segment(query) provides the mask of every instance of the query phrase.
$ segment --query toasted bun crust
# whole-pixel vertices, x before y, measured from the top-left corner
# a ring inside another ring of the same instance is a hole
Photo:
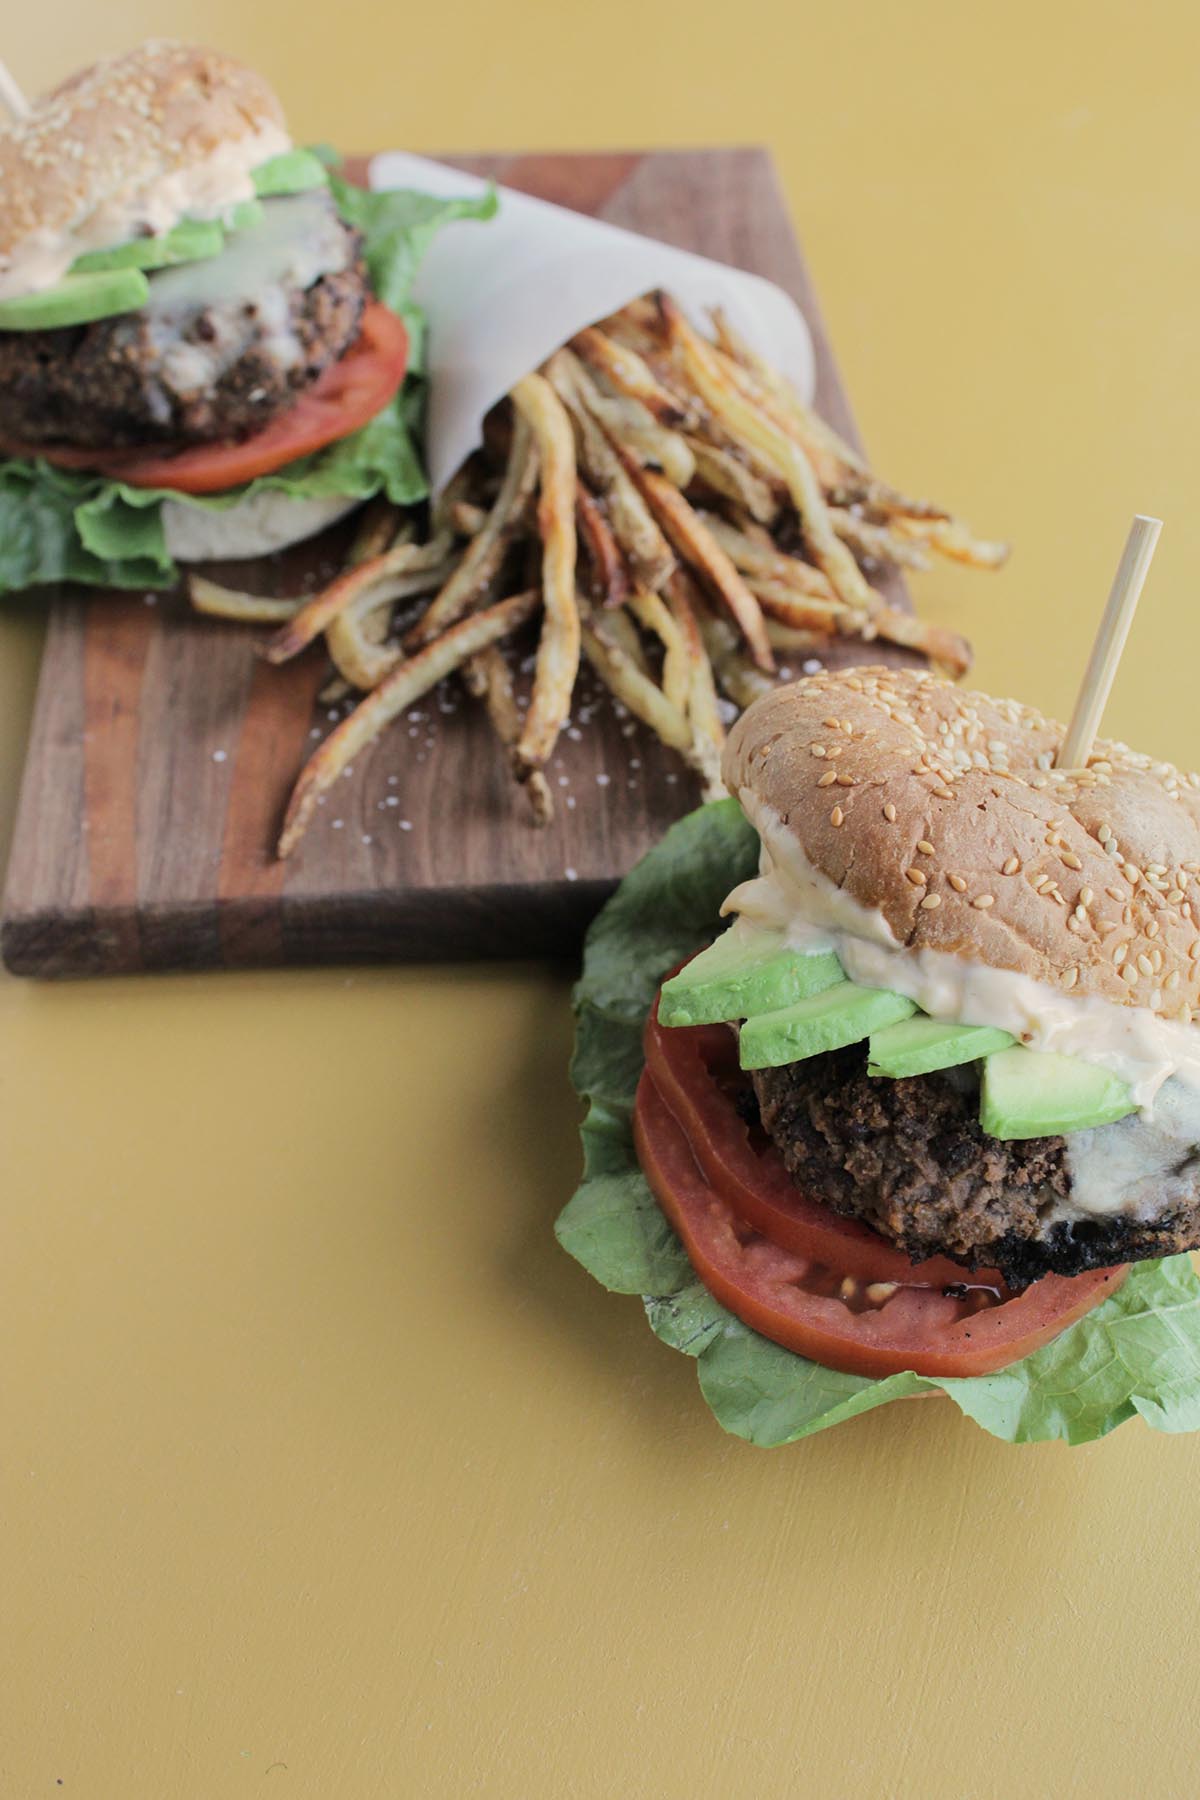
[[[880,909],[900,944],[957,955],[1190,1024],[1200,1013],[1200,779],[1113,742],[1098,741],[1085,770],[1058,771],[1050,767],[1064,727],[1023,705],[961,690],[928,672],[875,667],[823,673],[764,695],[734,725],[724,754],[724,778],[762,832],[787,831],[813,865],[865,907]]]
[[[152,41],[131,52],[98,62],[35,103],[26,117],[0,128],[0,268],[40,234],[74,234],[94,214],[119,200],[121,211],[163,179],[200,162],[222,148],[245,142],[249,150],[266,134],[281,149],[287,141],[283,110],[273,90],[258,74],[220,53],[166,41]]]

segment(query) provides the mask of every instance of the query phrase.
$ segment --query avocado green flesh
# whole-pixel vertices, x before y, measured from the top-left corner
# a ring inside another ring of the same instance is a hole
[[[257,195],[262,198],[299,192],[326,185],[328,180],[327,173],[321,161],[308,150],[294,149],[272,157],[251,172]]]
[[[1112,1123],[1136,1110],[1129,1088],[1119,1078],[1098,1065],[1051,1053],[1033,1052],[1019,1045],[988,1055],[983,1064],[980,1122],[985,1133],[998,1139],[1011,1140],[1063,1135]]]
[[[739,1043],[740,1065],[746,1069],[776,1067],[847,1046],[910,1016],[916,1009],[912,1001],[888,990],[866,988],[845,980],[822,992],[813,994],[784,1009],[748,1018],[741,1028]]]
[[[929,1073],[974,1061],[1011,1047],[1015,1042],[1011,1034],[999,1029],[942,1021],[920,1014],[872,1034],[868,1045],[868,1076],[901,1079]]]
[[[215,220],[206,221],[185,219],[163,234],[145,237],[106,249],[88,252],[76,259],[70,273],[87,273],[131,268],[149,270],[214,257],[222,251],[225,239],[221,224]]]
[[[765,931],[744,936],[731,929],[663,985],[657,1018],[665,1026],[693,1026],[749,1017],[785,1008],[844,980],[840,964],[831,952],[806,953],[787,948],[782,933]]]
[[[35,294],[0,298],[0,329],[13,331],[56,329],[85,323],[114,314],[141,308],[149,297],[149,286],[145,274],[137,268],[122,268],[67,275],[54,286]]]

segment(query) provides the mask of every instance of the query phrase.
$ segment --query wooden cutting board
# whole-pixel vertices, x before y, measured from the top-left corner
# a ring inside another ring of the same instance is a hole
[[[303,760],[330,722],[314,701],[328,668],[320,649],[283,670],[269,667],[255,654],[262,632],[194,617],[180,595],[62,592],[53,597],[0,929],[3,959],[12,972],[41,976],[356,959],[569,954],[616,881],[698,796],[679,761],[639,726],[627,736],[606,704],[576,737],[565,736],[550,772],[557,817],[544,831],[531,827],[482,716],[455,694],[430,696],[365,754],[329,798],[292,861],[280,865],[272,854],[285,801]],[[451,159],[499,182],[764,275],[792,293],[806,315],[817,347],[818,409],[851,438],[855,433],[811,286],[768,153],[752,148],[640,154],[485,156]],[[304,592],[335,571],[344,530],[257,565],[228,565],[217,573],[267,592]],[[848,644],[837,660],[863,655]]]

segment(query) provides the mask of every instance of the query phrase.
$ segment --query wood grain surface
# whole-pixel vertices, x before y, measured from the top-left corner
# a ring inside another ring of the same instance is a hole
[[[614,883],[698,796],[677,757],[599,702],[586,728],[564,739],[549,772],[557,813],[548,829],[533,829],[481,715],[455,688],[430,696],[392,727],[330,794],[299,850],[286,866],[272,854],[284,803],[304,758],[332,721],[314,702],[328,669],[320,648],[285,669],[270,669],[256,653],[262,632],[194,617],[182,596],[62,592],[53,599],[5,897],[0,946],[10,971],[39,976],[367,959],[570,954]],[[792,293],[806,315],[817,347],[818,408],[849,437],[856,435],[815,298],[767,152],[750,148],[640,154],[478,156],[450,159],[502,183],[759,273]],[[276,557],[215,572],[265,593],[306,592],[335,571],[346,528]],[[846,644],[839,660],[863,654]]]

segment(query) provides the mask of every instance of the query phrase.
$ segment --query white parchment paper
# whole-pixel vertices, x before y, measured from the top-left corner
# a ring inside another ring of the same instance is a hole
[[[766,280],[502,187],[498,215],[485,226],[465,221],[438,235],[421,269],[414,295],[431,317],[428,365],[431,385],[426,453],[433,489],[438,492],[479,442],[483,416],[511,387],[577,331],[656,286],[668,288],[699,325],[706,324],[705,309],[720,304],[747,340],[794,381],[806,399],[812,397],[815,379],[814,351],[807,324],[791,297]],[[372,188],[409,187],[444,196],[479,194],[487,184],[449,166],[402,152],[384,152],[371,160],[369,178]]]

